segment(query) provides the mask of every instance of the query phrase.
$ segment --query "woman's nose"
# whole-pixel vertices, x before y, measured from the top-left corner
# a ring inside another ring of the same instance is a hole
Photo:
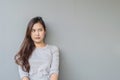
[[[36,35],[39,35],[39,31],[36,31]]]

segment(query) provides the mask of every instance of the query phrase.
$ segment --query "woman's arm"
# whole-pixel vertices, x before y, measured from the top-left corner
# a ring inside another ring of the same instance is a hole
[[[21,79],[23,80],[31,80],[26,76]]]
[[[28,72],[23,71],[21,66],[19,65],[18,64],[18,69],[21,80],[30,80],[29,77],[29,76]]]
[[[56,73],[52,74],[50,77],[50,80],[58,80],[58,74],[54,74]]]
[[[23,80],[31,80],[26,76],[21,79]]]
[[[52,61],[50,71],[50,80],[58,80],[59,72],[59,51],[58,47],[54,46],[53,48],[52,57]]]

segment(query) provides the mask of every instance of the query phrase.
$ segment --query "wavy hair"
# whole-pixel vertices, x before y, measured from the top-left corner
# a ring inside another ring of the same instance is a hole
[[[17,54],[16,54],[14,58],[15,58],[15,62],[22,67],[23,71],[28,72],[30,71],[30,68],[29,59],[32,54],[32,53],[35,48],[35,46],[33,40],[31,38],[31,34],[32,28],[35,23],[38,23],[42,24],[43,27],[46,32],[46,27],[44,22],[42,18],[43,17],[37,17],[39,16],[33,18],[29,21],[26,32],[25,37],[20,47],[20,49]]]

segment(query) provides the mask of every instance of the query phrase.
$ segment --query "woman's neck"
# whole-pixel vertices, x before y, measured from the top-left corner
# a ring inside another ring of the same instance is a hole
[[[35,45],[35,47],[40,48],[47,46],[45,45],[47,44],[43,42],[41,43],[34,43]]]

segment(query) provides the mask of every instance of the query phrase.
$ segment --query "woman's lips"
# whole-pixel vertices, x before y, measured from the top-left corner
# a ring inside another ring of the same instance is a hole
[[[35,39],[40,39],[40,37],[35,37]]]

